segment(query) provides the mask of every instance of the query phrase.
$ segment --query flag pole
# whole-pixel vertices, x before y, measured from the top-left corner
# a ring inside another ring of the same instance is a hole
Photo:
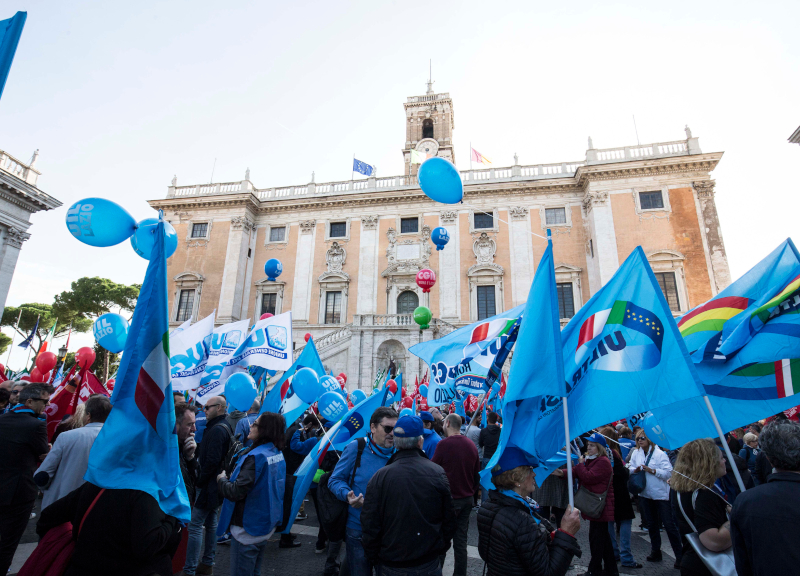
[[[567,473],[568,489],[569,505],[571,509],[574,508],[573,481],[572,467],[571,450],[569,427],[569,422],[567,402],[567,396],[562,396],[566,443],[565,447],[567,462]]]
[[[729,447],[724,437],[724,435],[714,410],[707,395],[704,395],[703,397],[716,429],[724,451],[727,457],[740,489],[742,492],[746,491],[744,484]]]
[[[354,170],[355,154],[353,154],[353,161],[351,164],[351,183],[354,179]]]
[[[9,351],[7,357],[6,363],[6,367],[7,367],[10,360],[11,351],[12,351],[14,343],[14,337],[17,330],[18,332],[19,323],[21,319],[22,308],[20,308],[20,313],[19,311],[18,319],[16,323],[14,332],[12,332],[12,336],[11,343],[9,347]]]
[[[470,142],[470,154],[469,152],[470,158],[470,170],[471,172],[473,168],[472,163],[472,155],[473,157],[472,151],[471,140]]]

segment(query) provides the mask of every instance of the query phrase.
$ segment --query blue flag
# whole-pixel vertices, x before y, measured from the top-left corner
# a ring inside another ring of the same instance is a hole
[[[299,369],[306,367],[313,369],[320,378],[326,374],[312,337],[311,337],[295,362],[283,375],[266,396],[259,413],[272,412],[284,415],[287,428],[311,405],[304,402],[294,393],[289,380]]]
[[[352,170],[361,174],[368,176],[372,176],[374,172],[375,167],[359,160],[355,159],[353,161],[353,166]]]
[[[28,13],[20,11],[15,14],[12,18],[0,21],[0,98],[4,89],[23,29]]]
[[[190,520],[190,505],[180,469],[178,440],[175,431],[175,415],[170,377],[166,258],[164,248],[164,217],[160,215],[150,260],[131,323],[111,400],[113,408],[91,449],[85,480],[104,488],[142,490],[155,498],[163,512],[185,522]]]
[[[26,339],[21,342],[18,346],[24,348],[22,349],[27,349],[29,345],[31,345],[33,338],[37,331],[40,320],[40,316],[37,316],[37,320],[35,325],[31,332]]]

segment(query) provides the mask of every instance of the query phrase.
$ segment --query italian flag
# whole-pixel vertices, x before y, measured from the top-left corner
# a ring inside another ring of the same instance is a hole
[[[612,308],[599,311],[586,319],[580,328],[578,342],[576,348],[576,352],[582,346],[597,337],[601,334],[606,324]]]
[[[157,418],[164,401],[166,389],[170,382],[169,343],[169,333],[165,331],[160,339],[144,361],[138,375],[134,398],[137,406],[153,429],[157,432]]]
[[[800,391],[800,359],[784,359],[774,362],[774,368],[775,372],[778,397],[783,398],[791,396]]]

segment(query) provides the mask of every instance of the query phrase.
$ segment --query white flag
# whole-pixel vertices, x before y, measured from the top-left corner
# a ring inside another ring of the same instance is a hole
[[[190,326],[183,325],[171,333],[169,337],[171,378],[174,391],[192,390],[198,386],[205,370],[209,355],[211,337],[214,327],[215,313],[212,314]]]
[[[229,366],[238,366],[242,368],[250,366],[257,366],[273,370],[286,371],[293,365],[291,336],[292,324],[291,310],[289,311],[257,322],[246,339],[239,346],[228,361]]]
[[[248,333],[249,319],[248,319],[216,327],[211,336],[207,363],[195,399],[203,406],[209,398],[223,393],[226,376],[231,372],[230,368],[226,369],[231,358]]]

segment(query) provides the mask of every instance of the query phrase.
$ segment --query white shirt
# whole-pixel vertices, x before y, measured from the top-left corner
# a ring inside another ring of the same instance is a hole
[[[655,475],[645,472],[647,480],[645,490],[639,495],[643,497],[654,500],[669,500],[669,486],[667,482],[671,477],[673,469],[668,457],[661,449],[656,446],[652,445],[652,455],[647,466],[655,470]],[[632,451],[630,461],[627,466],[632,473],[638,466],[644,466],[647,459],[647,455],[642,448],[638,448]]]

